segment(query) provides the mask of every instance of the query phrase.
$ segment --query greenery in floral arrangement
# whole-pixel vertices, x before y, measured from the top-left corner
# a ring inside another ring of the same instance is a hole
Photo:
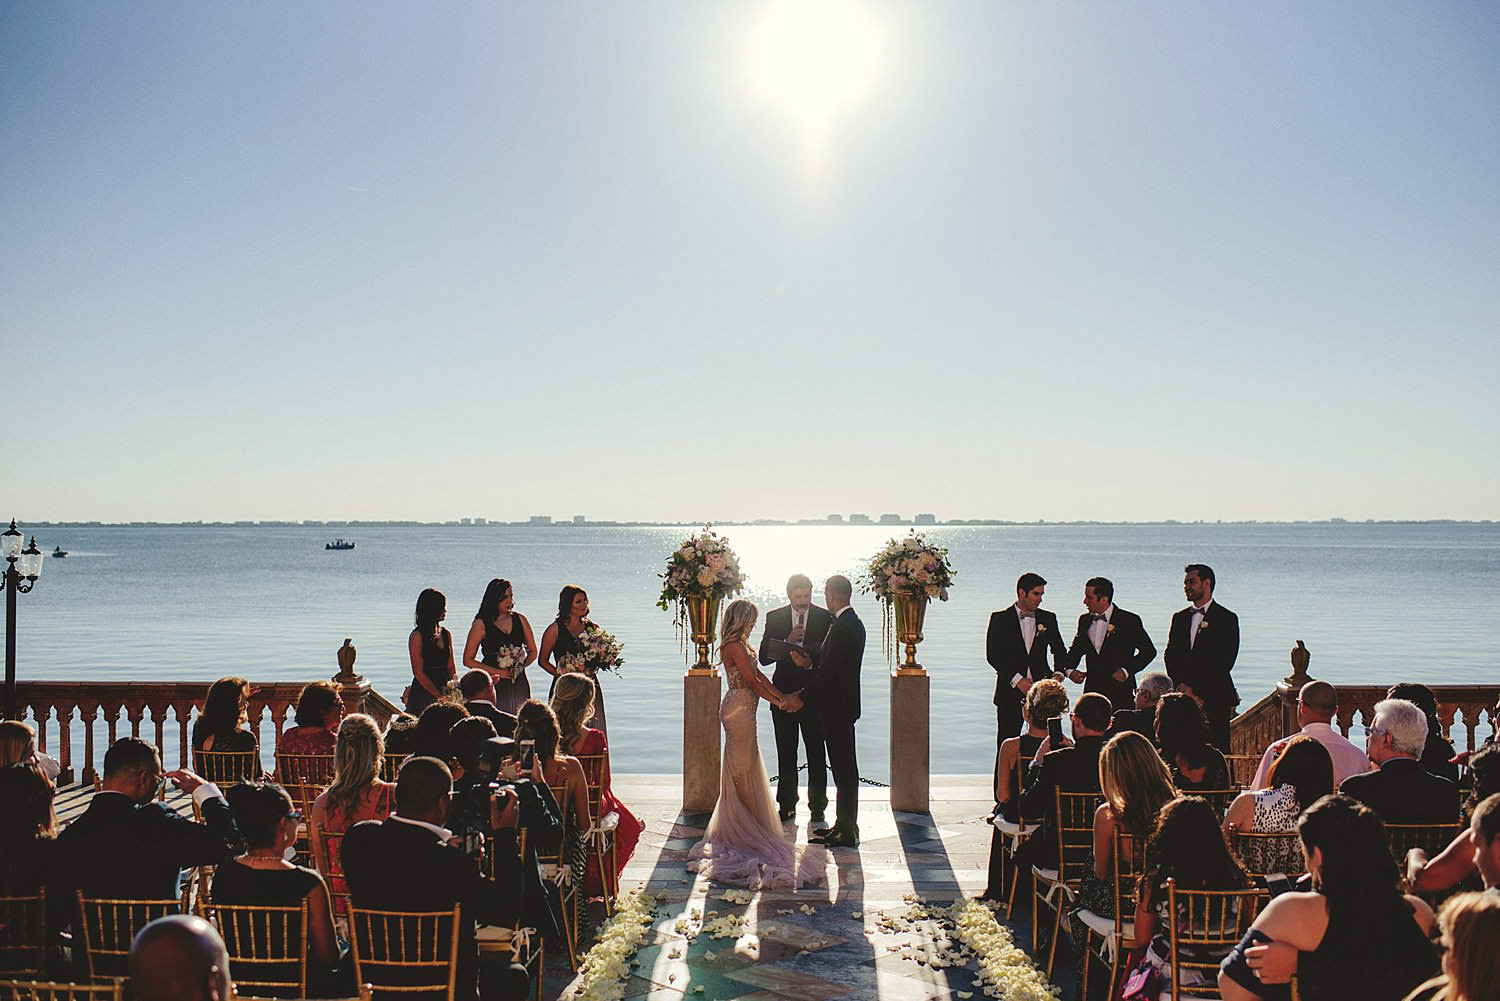
[[[664,582],[657,606],[665,611],[675,604],[680,618],[683,604],[689,599],[709,597],[722,598],[738,593],[743,589],[745,577],[740,568],[738,559],[725,538],[712,531],[711,526],[705,526],[703,531],[687,538],[667,558],[665,571],[660,575]]]
[[[929,543],[924,535],[913,530],[905,539],[893,538],[870,560],[860,580],[861,590],[886,601],[898,595],[911,596],[924,595],[944,601],[948,600],[948,591],[956,574],[949,562],[948,549]]]
[[[558,666],[563,673],[583,673],[593,677],[601,671],[616,672],[625,662],[622,655],[622,645],[616,637],[590,620],[585,620],[583,632],[578,636],[581,651],[558,658]]]

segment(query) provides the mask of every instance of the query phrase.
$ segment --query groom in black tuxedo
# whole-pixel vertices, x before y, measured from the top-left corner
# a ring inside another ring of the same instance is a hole
[[[1078,619],[1078,630],[1068,652],[1070,680],[1083,683],[1085,692],[1098,692],[1109,698],[1114,710],[1134,709],[1135,676],[1156,657],[1156,650],[1139,616],[1115,605],[1113,601],[1114,589],[1111,581],[1103,577],[1095,577],[1086,582],[1083,601],[1087,611]],[[1086,671],[1080,672],[1077,665],[1085,663]]]
[[[829,763],[837,789],[835,824],[831,828],[815,829],[811,842],[831,847],[856,847],[859,842],[858,816],[859,780],[855,739],[855,724],[860,716],[860,673],[866,637],[865,627],[851,607],[852,585],[846,576],[834,575],[825,582],[825,602],[833,621],[817,654],[814,675],[798,696],[792,696],[791,712],[806,704],[820,719]]]
[[[1239,625],[1237,615],[1214,600],[1215,575],[1207,565],[1193,564],[1185,567],[1184,592],[1191,605],[1172,616],[1164,659],[1166,672],[1180,691],[1197,697],[1202,704],[1207,722],[1209,739],[1221,752],[1228,753],[1230,748],[1230,722],[1239,697],[1231,678],[1239,647]]]
[[[807,755],[809,804],[812,824],[822,826],[827,805],[827,771],[823,733],[816,713],[809,709],[794,713],[781,710],[773,705],[771,711],[776,743],[778,764],[777,796],[780,818],[784,822],[794,819],[799,793],[798,768],[799,732]],[[811,660],[806,658],[800,665],[791,655],[775,659],[770,652],[770,640],[785,640],[815,649],[822,644],[831,624],[831,617],[826,609],[812,604],[812,583],[806,575],[794,574],[789,578],[786,589],[789,604],[768,612],[758,657],[762,666],[776,665],[771,684],[784,695],[800,692],[810,678]]]

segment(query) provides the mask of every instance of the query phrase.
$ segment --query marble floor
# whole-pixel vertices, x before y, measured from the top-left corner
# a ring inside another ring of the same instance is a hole
[[[758,893],[748,905],[719,899],[728,887],[710,883],[685,870],[686,855],[701,836],[709,815],[682,812],[680,776],[616,776],[615,791],[643,820],[647,829],[622,881],[626,890],[642,887],[659,899],[654,927],[638,953],[635,973],[624,985],[624,997],[664,1001],[721,1001],[751,999],[924,1001],[977,994],[974,966],[933,969],[888,948],[912,940],[912,935],[880,930],[881,915],[902,915],[913,892],[936,906],[984,892],[991,831],[984,819],[990,804],[988,776],[933,776],[931,815],[891,811],[886,789],[865,786],[861,795],[861,845],[831,852],[826,885],[785,893]],[[751,936],[715,939],[705,932],[689,942],[676,928],[678,920],[695,909],[707,921],[733,914],[747,918]],[[543,997],[558,997],[573,980],[562,957],[550,957]],[[1030,947],[1029,915],[1019,911],[1010,925],[1018,945]],[[1072,973],[1060,955],[1055,978],[1065,997],[1072,997]],[[804,793],[794,836],[804,842],[808,820]]]

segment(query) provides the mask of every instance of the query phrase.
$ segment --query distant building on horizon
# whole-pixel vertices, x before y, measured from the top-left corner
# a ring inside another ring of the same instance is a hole
[[[862,513],[851,513],[848,518],[848,523],[852,525],[870,525],[874,523],[869,516]]]
[[[844,524],[844,519],[841,514],[829,514],[826,519],[827,522],[831,524]]]
[[[552,524],[552,517],[544,515],[533,515],[528,519],[528,524],[534,526],[548,526]]]
[[[920,513],[915,516],[914,524],[921,526],[929,526],[936,525],[936,519],[934,514],[930,513]]]
[[[884,525],[898,525],[903,524],[903,519],[899,514],[889,513],[885,513],[879,516],[879,524]]]

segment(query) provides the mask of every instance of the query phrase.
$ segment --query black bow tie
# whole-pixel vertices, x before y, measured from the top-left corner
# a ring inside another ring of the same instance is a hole
[[[1106,614],[1102,613],[1095,613],[1091,615],[1091,619],[1096,622],[1106,620]]]
[[[1207,605],[1200,608],[1196,606],[1190,606],[1189,613],[1200,615],[1206,617],[1207,611]]]
[[[1035,612],[1018,611],[1018,614],[1021,619],[1035,619]]]

